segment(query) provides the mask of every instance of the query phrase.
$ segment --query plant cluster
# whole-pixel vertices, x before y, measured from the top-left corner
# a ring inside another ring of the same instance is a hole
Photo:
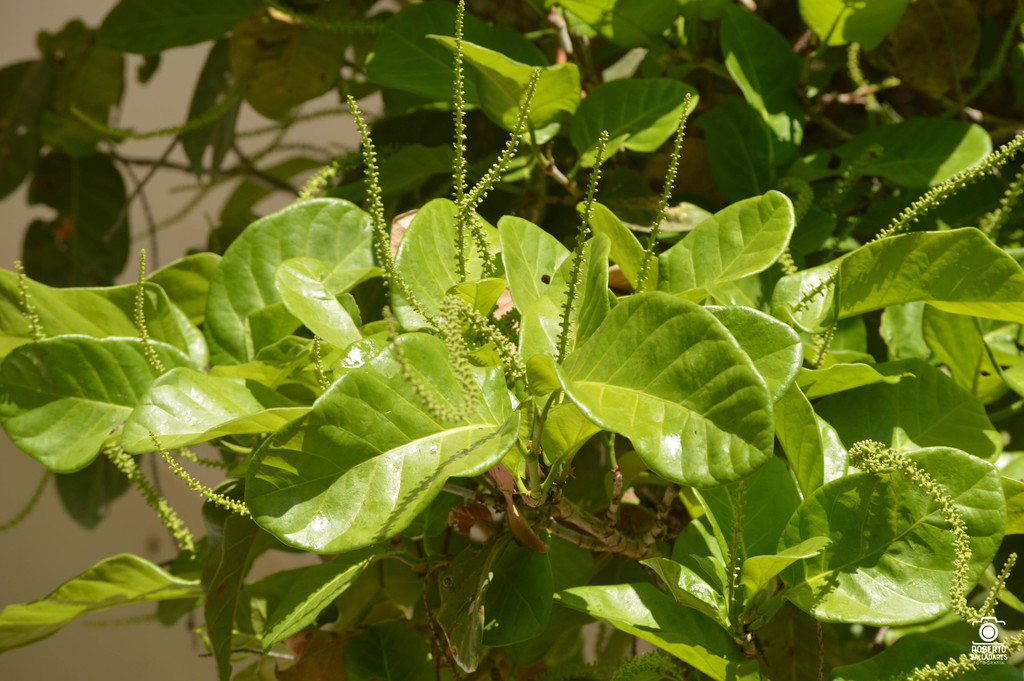
[[[103,475],[120,481],[89,502],[96,510],[134,485],[172,533],[181,553],[161,566],[128,553],[108,558],[43,598],[0,611],[0,651],[42,640],[76,617],[125,603],[155,601],[158,619],[169,626],[198,609],[219,679],[622,679],[1018,678],[1024,613],[1014,551],[1024,530],[1020,413],[1024,406],[1024,280],[1016,122],[973,107],[998,103],[1015,84],[1021,12],[1014,4],[988,22],[965,1],[865,4],[804,0],[797,13],[762,16],[731,2],[569,0],[527,2],[548,24],[534,35],[498,29],[448,2],[412,3],[384,19],[361,4],[234,1],[195,15],[155,38],[130,29],[175,10],[121,0],[95,35],[78,26],[41,41],[44,60],[15,67],[32,98],[17,100],[33,140],[18,138],[21,175],[62,214],[45,232],[56,236],[68,219],[84,245],[86,216],[114,239],[127,239],[123,213],[86,211],[46,171],[96,179],[130,165],[116,145],[131,136],[80,97],[90,71],[61,71],[52,45],[88,34],[90,61],[216,39],[187,123],[169,132],[207,185],[243,176],[207,251],[147,272],[143,252],[135,285],[59,288],[45,276],[54,253],[26,248],[25,263],[0,273],[0,425],[69,497]],[[363,141],[360,154],[289,166],[289,172],[320,168],[298,189],[238,149],[234,122],[241,100],[273,119],[276,150],[298,104],[334,86],[343,65],[354,74],[340,85]],[[963,19],[1001,38],[972,70],[980,41],[946,35],[953,75],[915,63],[921,28]],[[203,499],[204,537],[184,525],[138,461],[157,458]],[[972,656],[977,621],[999,616],[1008,663],[989,665]],[[250,580],[253,565],[268,551],[313,552],[322,562]],[[256,220],[249,212],[266,191],[257,181],[295,189],[292,205]],[[271,35],[288,51],[317,85],[259,61]],[[380,88],[386,111],[371,127],[356,100]],[[207,487],[188,470],[200,464],[223,471],[223,483]],[[101,279],[119,271],[123,261],[79,270]],[[353,40],[344,58],[328,48],[339,34]],[[89,249],[61,254],[84,265]],[[693,187],[705,167],[715,183]],[[219,167],[231,148],[240,166]],[[638,639],[659,651],[636,656]]]

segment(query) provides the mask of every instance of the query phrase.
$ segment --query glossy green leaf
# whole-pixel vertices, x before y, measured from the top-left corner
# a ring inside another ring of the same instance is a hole
[[[874,681],[880,678],[907,675],[924,666],[956,659],[971,652],[968,647],[945,639],[913,633],[899,638],[890,646],[873,656],[857,663],[836,668],[829,677],[829,681]],[[1005,664],[980,664],[955,678],[959,681],[1019,681],[1023,678],[1020,670]]]
[[[64,336],[36,342],[16,348],[0,364],[0,420],[7,434],[18,447],[50,469],[59,472],[73,472],[91,463],[102,446],[131,413],[158,374],[147,362],[141,341],[124,338],[96,339],[83,336]],[[193,367],[193,362],[181,352],[164,344],[155,342],[151,345],[166,368]]]
[[[174,47],[189,45],[219,38],[260,6],[258,0],[225,0],[212,3],[201,0],[169,0],[165,2],[153,3],[143,0],[121,0],[105,18],[99,32],[99,40],[110,49],[141,54],[155,54]]]
[[[114,336],[134,338],[139,335],[134,320],[136,285],[99,288],[52,288],[27,279],[26,288],[40,318],[41,330],[47,337],[74,334],[103,338]],[[200,365],[208,364],[206,344],[201,332],[191,324],[183,312],[171,303],[166,293],[156,285],[145,284],[143,310],[151,340],[164,342],[186,352]],[[0,356],[4,356],[13,348],[32,340],[31,327],[20,306],[17,274],[0,269]]]
[[[637,286],[639,273],[645,256],[645,250],[637,238],[612,211],[602,204],[595,202],[592,208],[590,227],[595,234],[604,234],[610,241],[610,259],[620,267],[622,273],[634,288]],[[652,258],[649,264],[648,289],[656,289],[658,280],[658,259]],[[583,209],[581,203],[577,210]]]
[[[545,461],[553,465],[557,462],[566,462],[592,437],[602,429],[592,422],[571,402],[553,405],[549,412],[542,436],[543,454]],[[557,378],[552,388],[558,389]],[[536,386],[530,386],[536,390]]]
[[[65,509],[73,520],[87,528],[92,529],[106,516],[111,502],[123,494],[130,485],[129,481],[114,465],[107,457],[97,457],[91,464],[76,472],[56,476],[56,489]]]
[[[306,23],[276,21],[262,13],[253,15],[233,28],[229,41],[231,68],[242,96],[257,112],[271,119],[283,120],[296,105],[320,96],[332,89],[340,76],[340,69],[345,64],[344,45],[340,44],[336,33],[317,29]],[[322,19],[329,19],[333,5],[323,5],[321,13],[314,9],[312,13]]]
[[[555,273],[571,253],[558,240],[531,222],[515,216],[503,216],[498,224],[502,260],[505,268],[510,293],[517,308],[523,311],[544,295]]]
[[[186,256],[160,268],[148,276],[147,280],[156,284],[164,290],[172,303],[183,311],[193,324],[201,324],[205,318],[206,305],[211,279],[221,260],[219,255],[209,252],[202,252]]]
[[[183,134],[181,138],[182,148],[194,173],[201,180],[205,174],[212,178],[217,176],[224,158],[235,141],[235,129],[241,104],[239,99],[210,124]],[[188,119],[192,120],[204,114],[223,101],[228,94],[234,82],[231,72],[227,40],[222,39],[215,42],[199,75],[188,112]],[[209,166],[204,166],[204,157],[207,149],[211,150]]]
[[[844,443],[848,446],[865,439],[872,439],[898,449],[911,449],[934,446],[952,446],[986,459],[1002,450],[1002,439],[990,422],[983,406],[977,398],[957,385],[953,379],[922,360],[915,359],[876,365],[876,369],[884,375],[903,375],[898,383],[875,383],[823,399],[816,406],[817,413],[834,427]]]
[[[246,487],[247,501],[257,522],[288,544],[323,553],[341,552],[373,544],[401,532],[429,504],[449,477],[476,476],[493,466],[513,445],[518,432],[519,412],[513,413],[502,375],[497,370],[473,372],[484,396],[466,420],[455,424],[441,422],[429,412],[403,374],[392,347],[369,362],[344,374],[317,402],[307,419],[279,436],[259,451],[250,467]],[[463,402],[442,341],[423,334],[410,334],[396,341],[414,378],[432,399],[452,407]]]
[[[142,558],[128,554],[121,554],[104,560],[67,582],[47,596],[37,601],[6,606],[0,614],[0,652],[24,646],[48,637],[60,630],[67,622],[82,615],[116,606],[140,602],[190,597],[202,595],[198,581],[177,578]]]
[[[974,123],[938,118],[921,117],[869,129],[837,149],[837,153],[847,166],[856,161],[862,175],[878,175],[904,187],[925,187],[932,186],[976,164],[992,152],[992,142],[985,129]],[[882,147],[882,154],[864,162],[862,158],[873,144]]]
[[[0,70],[0,118],[4,123],[0,130],[0,197],[5,197],[14,191],[36,165],[42,142],[39,126],[41,115],[49,94],[53,75],[52,66],[45,60],[16,62]]]
[[[217,667],[219,681],[230,680],[232,639],[243,581],[259,549],[257,540],[260,530],[250,518],[237,515],[207,501],[203,508],[203,520],[206,527],[208,540],[208,554],[203,568],[202,583],[206,595],[204,607],[206,631]]]
[[[832,541],[827,537],[810,537],[797,545],[783,550],[776,554],[750,556],[742,562],[739,585],[745,589],[744,603],[747,603],[765,587],[771,580],[785,569],[797,561],[819,555],[822,551]]]
[[[456,663],[465,671],[475,670],[479,664],[486,616],[484,600],[491,584],[494,566],[511,540],[510,535],[502,534],[489,541],[479,551],[468,548],[460,552],[439,577],[438,584],[441,601],[437,619]]]
[[[792,385],[774,405],[773,412],[776,434],[803,495],[807,495],[825,483],[846,474],[847,454],[834,428],[815,413],[805,393],[796,385]]]
[[[439,313],[441,301],[450,289],[461,282],[458,273],[456,243],[457,239],[456,216],[456,205],[448,199],[434,199],[418,210],[403,238],[396,257],[396,268],[428,315],[435,316]],[[394,313],[404,328],[415,328],[424,324],[419,314],[405,301],[397,287],[392,288],[392,305]],[[474,281],[482,277],[482,262],[471,236],[467,232],[467,240],[470,244],[467,260],[467,281]],[[482,227],[490,244],[497,241],[494,228],[484,222]],[[474,219],[482,221],[475,213]]]
[[[794,228],[793,208],[788,198],[779,192],[772,191],[760,197],[754,197],[731,205],[701,223],[682,240],[659,256],[659,289],[675,295],[683,295],[690,299],[699,300],[712,293],[720,284],[763,271],[773,264],[785,250]]]
[[[866,50],[875,50],[892,28],[896,25],[907,6],[909,0],[863,0],[859,2],[851,2],[847,0],[800,0],[799,4],[800,12],[805,24],[813,30],[825,45],[832,46],[844,45],[850,43],[859,43]]]
[[[787,163],[796,157],[796,146],[802,141],[804,113],[797,92],[800,82],[800,61],[784,37],[770,24],[745,8],[733,4],[725,10],[721,27],[721,46],[726,67],[749,104],[761,114],[776,138],[783,144],[775,148],[787,150],[787,158],[775,162]]]
[[[995,396],[1003,386],[1000,369],[993,364],[985,345],[985,341],[973,318],[962,315],[949,313],[926,305],[922,320],[922,333],[925,341],[936,358],[948,368],[952,377],[960,387],[984,400],[988,396]]]
[[[558,4],[567,9],[616,45],[623,47],[649,47],[657,44],[657,37],[670,26],[678,11],[674,3],[669,3],[658,0],[560,0]]]
[[[760,113],[752,106],[736,95],[727,95],[716,105],[697,119],[697,123],[704,129],[709,160],[715,181],[724,196],[731,201],[737,201],[767,192],[774,185],[777,178],[783,174],[785,167],[795,154],[779,141]]]
[[[668,558],[657,557],[641,561],[641,563],[652,569],[663,581],[678,604],[696,610],[727,629],[728,613],[724,597],[698,575],[688,568]]]
[[[433,101],[451,101],[454,81],[454,59],[452,53],[440,43],[426,36],[433,35],[449,36],[455,33],[456,9],[449,3],[433,1],[404,7],[386,22],[367,62],[366,68],[368,77],[379,84],[417,94]],[[499,52],[525,64],[540,66],[547,65],[545,57],[529,40],[514,31],[489,26],[468,11],[464,19],[464,40]],[[467,77],[465,81],[466,101],[473,104],[479,103],[475,78]]]
[[[278,603],[268,615],[262,641],[264,650],[312,624],[321,611],[352,585],[378,553],[379,549],[370,548],[349,552],[325,563],[304,567],[291,578]]]
[[[759,311],[740,306],[727,307],[705,306],[706,310],[722,322],[741,348],[748,356],[767,385],[769,395],[773,403],[779,400],[796,378],[801,366],[803,349],[799,336],[788,326]]]
[[[879,332],[887,347],[890,360],[913,358],[932,359],[932,353],[924,340],[922,326],[924,310],[928,305],[922,301],[889,306],[882,313]]]
[[[808,399],[813,399],[860,387],[877,383],[897,384],[904,375],[912,376],[909,371],[903,374],[897,373],[881,373],[875,365],[859,363],[839,363],[819,369],[801,368],[797,378],[797,383]]]
[[[1006,514],[1007,522],[1005,530],[1005,534],[1024,534],[1024,483],[1012,478],[1002,477],[1001,479],[1004,496],[1006,500]]]
[[[213,376],[187,368],[178,368],[165,373],[153,382],[125,423],[120,444],[131,454],[157,450],[150,433],[155,433],[164,449],[175,449],[229,435],[274,432],[288,422],[307,413],[309,407],[297,406],[282,396],[254,383],[247,386],[243,381]]]
[[[687,94],[692,94],[690,112],[697,106],[697,93],[693,87],[673,80],[659,78],[618,80],[601,84],[592,89],[580,103],[573,117],[570,139],[580,155],[593,151],[603,130],[609,134],[605,157],[611,156],[622,146],[633,151],[652,152],[660,148],[676,130],[683,108],[683,101]],[[591,152],[588,165],[592,165],[594,158]]]
[[[229,247],[211,281],[204,330],[210,343],[213,364],[240,363],[254,359],[255,351],[248,336],[247,319],[251,313],[281,301],[274,285],[274,273],[278,265],[292,257],[316,257],[336,271],[365,269],[374,266],[370,220],[368,215],[349,202],[336,199],[316,199],[295,204],[255,222]]]
[[[509,131],[513,131],[533,72],[537,67],[517,61],[499,52],[464,40],[462,46],[465,61],[474,67],[477,97],[480,105],[489,118]],[[529,121],[537,129],[550,123],[563,112],[573,113],[580,104],[580,78],[577,66],[569,62],[552,66],[542,67],[529,110]],[[442,36],[431,36],[453,51],[454,39]]]
[[[625,298],[614,307],[594,334],[566,359],[564,367],[556,367],[558,379],[569,397],[590,420],[604,428],[628,437],[651,470],[668,480],[701,487],[712,487],[745,477],[769,460],[773,438],[769,396],[763,379],[723,325],[708,312],[690,302],[657,292]]]
[[[284,261],[275,270],[275,288],[289,311],[316,335],[342,350],[362,338],[357,324],[339,302],[332,291],[325,284],[325,280],[333,273],[328,265],[314,258],[295,258]],[[366,268],[367,274],[377,274],[377,269]]]
[[[938,505],[901,474],[893,479],[858,472],[826,484],[812,493],[792,516],[779,544],[780,551],[795,546],[812,537],[829,537],[833,541],[820,556],[796,564],[783,573],[789,599],[800,608],[823,621],[857,622],[874,625],[908,624],[932,619],[949,610],[949,588],[954,562],[951,531]],[[1005,505],[998,471],[991,464],[954,449],[936,447],[910,453],[908,457],[943,487],[964,517],[972,551],[969,578],[973,583],[993,559],[1004,533]]]
[[[373,626],[350,639],[345,647],[344,660],[345,678],[351,681],[430,681],[435,678],[434,666],[430,659],[430,651],[420,633],[410,623],[398,621],[384,623]]]
[[[490,583],[484,602],[485,621],[483,639],[483,644],[489,646],[504,646],[524,641],[545,631],[551,613],[553,592],[552,568],[547,556],[512,541],[507,544],[494,565]]]
[[[759,678],[757,663],[747,660],[729,634],[719,627],[712,625],[712,620],[692,609],[679,607],[671,596],[646,583],[606,586],[591,586],[571,588],[557,593],[554,598],[561,604],[608,622],[618,629],[647,641],[677,657],[713,679],[720,681],[751,681]]]

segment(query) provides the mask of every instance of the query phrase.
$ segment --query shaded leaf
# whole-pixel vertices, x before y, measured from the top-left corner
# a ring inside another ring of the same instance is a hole
[[[799,5],[800,12],[805,24],[813,30],[826,46],[835,46],[858,42],[866,51],[875,49],[899,20],[907,6],[909,0],[866,0],[854,3],[847,0],[800,0]]]
[[[146,0],[120,0],[105,18],[99,32],[100,42],[110,49],[141,54],[155,54],[174,47],[190,45],[219,38],[261,5],[257,0],[219,0],[213,3],[202,0],[168,0],[158,3],[153,3]]]
[[[551,613],[553,590],[552,568],[547,555],[522,546],[513,541],[505,546],[493,567],[490,585],[484,599],[484,611],[485,623],[483,643],[488,646],[504,646],[524,641],[545,631]]]
[[[86,467],[73,473],[57,475],[56,480],[56,489],[63,505],[71,518],[85,527],[90,529],[96,526],[106,515],[110,503],[124,493],[130,485],[128,479],[105,457],[99,457]]]
[[[239,99],[214,121],[198,129],[184,133],[181,137],[182,148],[194,173],[201,179],[204,174],[203,160],[207,149],[212,149],[208,174],[212,178],[217,176],[223,160],[235,140],[235,128],[241,103]],[[228,40],[221,39],[214,44],[200,73],[188,112],[188,119],[192,120],[204,114],[215,106],[227,96],[234,82],[229,61]],[[245,3],[249,0],[238,0]]]
[[[806,395],[797,385],[792,385],[774,405],[773,414],[777,436],[802,493],[805,497],[823,484],[846,474],[847,454],[834,428],[815,413]]]
[[[221,257],[214,253],[202,252],[186,256],[160,268],[149,275],[146,279],[158,285],[166,292],[171,302],[185,313],[193,324],[202,324],[205,318],[206,302],[213,273],[219,265]]]
[[[5,197],[16,189],[35,166],[42,142],[39,126],[43,109],[46,105],[50,91],[53,74],[50,64],[44,60],[17,62],[0,70],[0,153],[0,197]]]
[[[715,181],[724,196],[731,201],[737,201],[767,192],[783,172],[790,152],[786,151],[760,113],[737,95],[727,95],[716,105],[697,119],[697,123],[704,130],[709,160]]]
[[[430,660],[430,652],[418,631],[409,623],[397,621],[375,625],[353,637],[346,645],[343,659],[346,678],[352,681],[429,681],[434,678],[434,666]]]
[[[897,639],[894,643],[877,654],[863,661],[834,669],[828,681],[873,681],[883,676],[892,676],[909,674],[924,666],[946,661],[970,654],[970,649],[966,646],[936,637],[913,633]],[[1023,678],[1020,670],[1004,664],[981,664],[957,677],[957,681],[1019,681]]]

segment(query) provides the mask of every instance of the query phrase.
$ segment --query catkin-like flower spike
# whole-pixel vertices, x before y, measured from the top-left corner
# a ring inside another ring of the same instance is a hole
[[[977,228],[984,233],[990,240],[997,241],[999,230],[1003,227],[1010,214],[1019,204],[1021,195],[1024,191],[1024,168],[1022,168],[1004,192],[998,207],[981,218]]]
[[[563,361],[567,352],[569,339],[571,335],[571,315],[576,303],[579,285],[582,274],[583,255],[587,238],[590,232],[590,223],[592,216],[592,210],[601,173],[604,151],[608,141],[608,132],[604,129],[599,138],[596,149],[597,154],[595,164],[588,183],[588,187],[581,218],[580,227],[576,236],[576,245],[572,254],[573,261],[565,301],[563,305],[561,327],[559,336],[557,361]]]
[[[318,384],[322,390],[326,391],[330,386],[330,381],[327,379],[325,369],[323,365],[321,353],[321,340],[319,336],[314,336],[312,343],[312,357],[314,364],[314,370]]]
[[[134,456],[127,453],[118,445],[108,445],[104,447],[103,452],[126,478],[137,487],[148,505],[156,511],[161,521],[168,529],[178,544],[181,550],[193,553],[195,549],[193,536],[179,516],[169,504],[166,499],[161,496],[139,467]]]
[[[833,339],[836,328],[835,324],[826,331],[815,338],[815,354],[812,363],[813,366],[820,369],[826,357],[828,349]]]
[[[861,45],[855,42],[849,45],[847,53],[847,66],[850,77],[859,90],[864,91],[865,110],[875,113],[883,111],[869,83],[865,77],[859,63],[859,57]]]
[[[742,479],[737,486],[737,492],[734,502],[734,510],[732,532],[729,549],[729,563],[727,567],[729,575],[728,592],[728,605],[730,616],[736,615],[736,593],[740,576],[741,567],[739,549],[742,538],[744,505],[745,501],[745,483]],[[733,496],[729,492],[730,499]]]
[[[837,212],[843,200],[853,186],[856,179],[861,176],[867,165],[876,160],[883,154],[884,150],[880,145],[870,145],[847,166],[831,189],[820,202],[822,209],[832,212]]]
[[[23,315],[29,323],[30,333],[33,340],[36,341],[42,340],[46,337],[38,311],[35,307],[28,289],[27,280],[21,260],[15,260],[14,266],[18,276],[17,282],[19,299],[19,306]]]
[[[454,175],[455,201],[457,205],[461,205],[464,200],[466,187],[466,126],[464,122],[465,110],[465,93],[463,59],[463,34],[465,7],[465,0],[458,0],[455,31],[454,78],[454,99],[453,103],[454,115]],[[460,236],[460,246],[465,244],[464,236]]]
[[[514,345],[495,325],[492,320],[487,318],[459,298],[452,296],[459,306],[459,313],[462,319],[466,321],[471,329],[482,336],[494,345],[500,358],[507,368],[506,378],[511,382],[525,378],[526,374],[526,369]]]
[[[903,232],[930,210],[942,204],[944,200],[961,189],[979,179],[987,172],[1006,163],[1024,146],[1024,133],[1021,133],[977,164],[957,174],[931,189],[905,209],[887,227],[877,234],[874,240],[882,239]]]
[[[150,341],[146,323],[144,306],[145,300],[145,273],[146,251],[142,248],[140,255],[139,273],[136,287],[135,304],[135,324],[139,332],[145,355],[148,362],[157,374],[162,375],[166,370]]]
[[[338,175],[340,167],[337,161],[332,161],[331,163],[324,166],[320,169],[306,181],[299,193],[297,201],[300,202],[311,200],[321,194],[326,188],[328,183]]]
[[[170,469],[191,489],[213,503],[229,511],[245,517],[251,516],[248,507],[243,503],[225,496],[208,487],[204,486],[182,467],[160,443],[156,434],[150,430],[149,435],[154,445],[158,450]]]
[[[648,283],[652,259],[657,257],[657,243],[660,232],[661,224],[665,216],[674,186],[678,168],[682,144],[685,137],[685,128],[690,109],[691,94],[687,93],[683,101],[682,111],[677,126],[675,138],[662,192],[654,219],[651,225],[646,248],[638,277],[636,289],[638,293],[646,290]]]

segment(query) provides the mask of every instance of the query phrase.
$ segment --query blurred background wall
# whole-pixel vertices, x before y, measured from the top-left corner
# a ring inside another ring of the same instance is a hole
[[[47,681],[61,679],[118,681],[125,680],[168,681],[216,679],[214,664],[185,621],[168,630],[156,622],[110,628],[110,621],[150,613],[153,606],[136,606],[105,611],[72,623],[46,641],[0,655],[0,681]],[[173,558],[177,551],[168,534],[134,489],[112,504],[108,516],[91,532],[72,521],[62,508],[51,481],[36,510],[22,524],[0,536],[0,606],[37,599],[105,557],[127,552],[158,562]],[[210,46],[173,49],[166,53],[154,78],[141,86],[134,77],[139,58],[129,57],[120,126],[148,130],[183,123],[195,82]],[[39,56],[35,41],[38,31],[57,32],[69,19],[78,18],[96,28],[116,0],[50,0],[38,3],[5,3],[0,29],[0,67]],[[42,473],[41,465],[17,450],[0,431],[0,523],[10,519],[28,500]],[[230,189],[224,186],[197,208],[187,220],[159,233],[160,263],[148,262],[149,271],[182,256],[189,247],[203,247],[209,228],[206,215],[215,215]],[[19,257],[24,231],[33,218],[49,217],[50,208],[27,206],[25,187],[0,202],[0,266],[8,268]],[[188,174],[164,171],[147,186],[147,194],[158,221],[177,212],[187,195],[170,193],[174,187],[194,181]],[[348,118],[332,117],[305,126],[290,140],[355,147],[356,134]],[[204,535],[197,499],[168,471],[160,478],[167,497],[197,536]],[[136,238],[123,281],[133,281],[137,249],[150,246],[139,202],[132,207],[131,224]],[[122,150],[125,155],[158,158],[168,143],[168,138],[132,142]],[[241,129],[267,125],[266,121],[243,106]],[[320,100],[306,104],[305,111],[339,105],[336,93],[329,93]],[[287,203],[287,197],[278,193],[257,207],[264,213]],[[259,566],[262,573],[284,568],[284,559],[272,559]],[[181,152],[172,157],[184,162]]]

